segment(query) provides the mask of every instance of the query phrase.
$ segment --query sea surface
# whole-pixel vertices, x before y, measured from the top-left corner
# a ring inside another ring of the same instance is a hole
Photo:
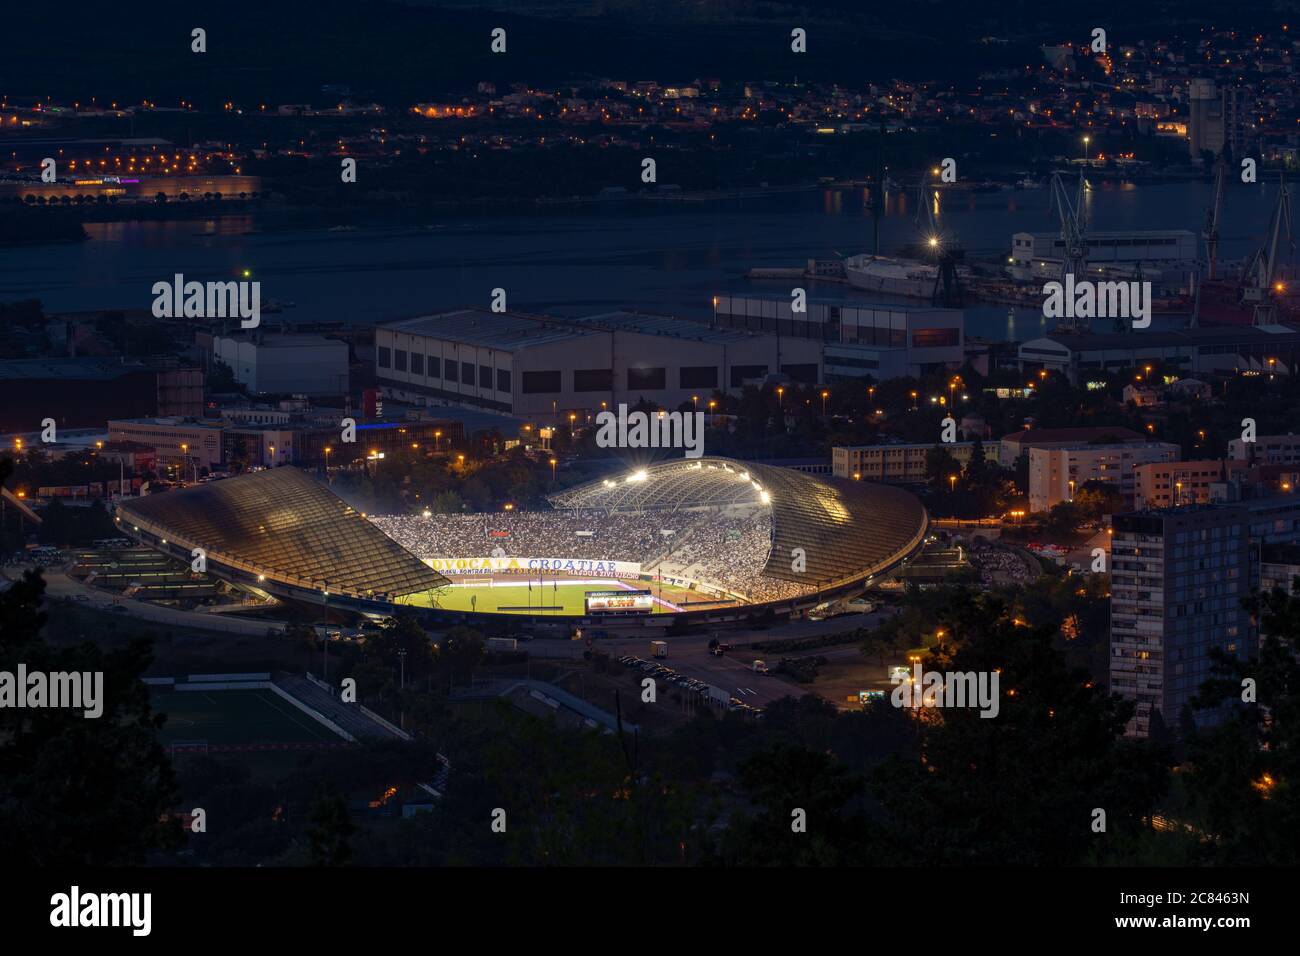
[[[510,309],[566,315],[630,309],[702,319],[710,316],[712,295],[725,291],[788,296],[791,282],[749,281],[743,275],[752,267],[795,267],[809,258],[871,252],[876,225],[866,204],[867,189],[830,189],[707,202],[616,202],[527,208],[517,214],[457,214],[404,225],[376,224],[345,229],[305,228],[272,208],[244,215],[185,222],[88,223],[89,242],[0,249],[0,301],[39,297],[49,312],[150,308],[153,284],[181,272],[187,280],[227,280],[248,273],[261,283],[261,299],[295,304],[266,322],[332,320],[375,323],[467,305],[488,305],[493,288],[504,288]],[[1046,189],[989,193],[947,193],[939,201],[938,218],[945,235],[956,238],[970,256],[1005,257],[1015,231],[1054,231]],[[1140,185],[1104,182],[1087,192],[1086,207],[1092,229],[1201,229],[1211,188],[1208,183]],[[1243,258],[1263,240],[1276,197],[1276,182],[1228,187],[1220,253],[1227,260]],[[1024,340],[1048,331],[1048,321],[1035,311],[987,305],[966,310],[968,335],[995,340]],[[882,253],[892,253],[917,239],[916,193],[890,193],[878,225]],[[808,292],[813,297],[872,300],[841,284],[811,283]],[[1169,327],[1171,319],[1157,316],[1153,328]]]

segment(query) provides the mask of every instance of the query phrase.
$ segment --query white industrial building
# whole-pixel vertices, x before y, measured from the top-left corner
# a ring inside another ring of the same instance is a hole
[[[825,343],[825,373],[827,381],[870,376],[877,380],[944,372],[960,368],[964,360],[963,313],[958,309],[894,304],[858,304],[851,300],[807,300],[805,312],[794,313],[791,297],[719,295],[714,298],[714,324],[719,328],[741,329],[778,336],[785,342],[806,338]]]
[[[1075,385],[1094,379],[1103,380],[1105,372],[1127,369],[1158,361],[1165,369],[1174,368],[1181,374],[1229,374],[1234,373],[1291,374],[1300,358],[1300,330],[1282,324],[1265,326],[1202,327],[1170,331],[1136,331],[1124,333],[1085,334],[1056,332],[1022,343],[1018,351],[1020,370],[1027,372],[1042,369],[1061,372]]]
[[[814,384],[822,382],[820,342],[723,329],[669,317],[618,312],[576,319],[561,319],[477,309],[464,309],[386,324],[376,328],[376,376],[385,396],[415,404],[475,406],[525,418],[563,421],[573,414],[585,420],[590,413],[644,402],[670,409],[692,402],[704,413],[712,392],[737,393],[747,384],[761,384],[772,375],[794,382]]]
[[[230,367],[236,380],[254,394],[298,394],[312,396],[330,396],[346,394],[349,389],[349,348],[345,341],[308,334],[252,334],[217,336],[212,339],[213,356]]]
[[[1164,230],[1160,231],[1093,231],[1086,234],[1087,260],[1090,275],[1111,273],[1128,274],[1140,267],[1147,279],[1153,278],[1153,273],[1169,274],[1185,271],[1187,265],[1196,261],[1198,253],[1196,233],[1186,230]],[[1018,232],[1013,234],[1008,273],[1014,278],[1021,281],[1058,279],[1064,257],[1065,242],[1058,232]]]

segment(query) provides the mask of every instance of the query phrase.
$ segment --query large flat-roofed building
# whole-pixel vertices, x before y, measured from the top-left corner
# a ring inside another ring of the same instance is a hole
[[[794,313],[790,297],[719,295],[714,298],[714,324],[721,328],[741,329],[781,336],[783,340],[808,339],[826,343],[825,361],[827,380],[870,376],[876,379],[921,375],[960,368],[964,360],[963,314],[960,310],[925,306],[859,303],[853,300],[808,299],[806,312]]]
[[[1061,372],[1075,385],[1107,372],[1133,368],[1151,362],[1178,369],[1183,376],[1197,373],[1228,374],[1237,372],[1263,374],[1292,374],[1300,354],[1300,331],[1288,325],[1205,327],[1172,331],[1139,331],[1109,334],[1083,334],[1057,332],[1024,342],[1019,349],[1019,361],[1022,372],[1044,369]]]
[[[73,201],[156,202],[159,195],[164,196],[166,201],[200,201],[217,195],[225,200],[257,199],[262,192],[261,177],[240,175],[177,175],[157,177],[120,171],[116,174],[88,173],[84,175],[74,174],[53,183],[26,181],[0,181],[0,201],[15,200],[51,204]]]
[[[723,329],[669,317],[617,312],[577,319],[559,319],[470,308],[385,324],[376,329],[376,377],[385,396],[422,405],[455,404],[498,411],[523,418],[561,420],[644,401],[667,409],[694,403],[704,412],[713,391],[734,392],[774,375],[812,384],[821,381],[821,344]]]
[[[0,403],[0,432],[26,432],[40,430],[43,418],[53,418],[60,429],[103,425],[107,418],[126,418],[148,416],[196,416],[202,414],[204,374],[199,367],[148,364],[104,357],[54,357],[0,361],[0,389],[5,397]]]
[[[317,335],[301,334],[254,333],[231,336],[217,336],[212,339],[213,356],[231,368],[235,379],[254,394],[344,395],[349,391],[349,348],[346,342]]]
[[[1137,510],[1160,509],[1195,504],[1207,504],[1213,501],[1213,486],[1230,481],[1234,474],[1250,469],[1248,462],[1233,460],[1193,460],[1149,463],[1134,466],[1135,482],[1133,507]]]
[[[1177,271],[1179,266],[1196,260],[1198,252],[1196,234],[1187,230],[1141,231],[1090,231],[1086,237],[1089,276],[1123,273],[1140,266],[1150,279],[1152,268]],[[1013,234],[1008,272],[1015,278],[1022,281],[1035,279],[1054,280],[1059,278],[1065,246],[1059,231],[1049,232],[1018,232]]]
[[[1047,429],[1031,428],[1004,435],[997,444],[999,450],[998,461],[1004,467],[1014,467],[1022,454],[1027,454],[1031,448],[1064,448],[1091,444],[1146,443],[1150,439],[1126,427],[1112,426],[1088,426],[1067,428]]]
[[[216,468],[223,464],[223,429],[222,424],[182,418],[143,418],[112,420],[107,421],[109,442],[132,442],[153,448],[160,463],[193,464],[201,468]]]
[[[1170,730],[1177,733],[1184,708],[1211,673],[1210,649],[1217,648],[1232,656],[1252,654],[1255,639],[1249,614],[1240,603],[1251,587],[1251,540],[1247,510],[1236,506],[1208,506],[1115,515],[1112,520],[1110,691],[1136,702],[1136,713],[1125,731],[1132,736],[1148,737],[1155,711]]]
[[[1176,460],[1179,454],[1179,446],[1162,442],[1104,444],[1057,448],[1032,447],[1029,452],[1029,509],[1032,513],[1047,510],[1059,503],[1073,500],[1086,482],[1097,481],[1115,487],[1129,507],[1134,500],[1136,484],[1134,469],[1137,465],[1150,462],[1167,462]]]
[[[832,473],[835,477],[886,483],[921,483],[927,481],[926,462],[928,453],[937,447],[947,451],[963,468],[970,461],[975,443],[970,441],[937,444],[915,443],[854,446],[837,446],[832,449]],[[996,464],[999,456],[999,442],[982,443],[987,462]]]
[[[1228,441],[1228,455],[1231,459],[1249,461],[1256,464],[1273,465],[1300,464],[1300,435],[1289,434],[1285,435],[1257,435],[1255,441],[1249,442],[1239,438]]]

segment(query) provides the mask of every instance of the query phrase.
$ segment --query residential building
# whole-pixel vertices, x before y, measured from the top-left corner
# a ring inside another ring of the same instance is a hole
[[[1003,435],[999,443],[999,463],[1005,467],[1014,467],[1018,459],[1032,448],[1062,448],[1097,443],[1141,443],[1149,441],[1148,437],[1127,428],[1115,426],[1090,426],[1084,427],[1049,429],[1031,428]]]
[[[1131,736],[1148,737],[1157,713],[1170,732],[1178,733],[1184,709],[1211,673],[1211,648],[1237,657],[1253,654],[1255,638],[1249,614],[1240,603],[1251,587],[1251,546],[1248,515],[1242,506],[1188,506],[1161,512],[1133,512],[1112,517],[1110,691],[1136,703],[1136,712],[1125,731]],[[1199,721],[1211,721],[1214,716],[1203,713],[1194,716]]]
[[[1133,506],[1135,510],[1153,510],[1193,504],[1208,504],[1214,500],[1213,485],[1231,480],[1236,473],[1249,471],[1249,463],[1238,460],[1192,460],[1141,464],[1134,467],[1135,483]]]
[[[866,445],[860,446],[837,446],[832,449],[832,474],[836,477],[887,483],[921,483],[927,481],[926,468],[927,454],[937,447],[944,449],[964,468],[971,458],[974,441],[936,444],[932,443]],[[996,465],[999,455],[999,443],[994,441],[983,444],[986,461]]]
[[[1250,461],[1257,464],[1272,465],[1300,464],[1300,435],[1287,433],[1287,435],[1257,435],[1254,441],[1249,442],[1240,438],[1228,441],[1228,456],[1233,459]]]
[[[1129,507],[1134,500],[1136,487],[1135,466],[1149,462],[1168,462],[1176,460],[1179,454],[1179,446],[1163,442],[1084,445],[1061,448],[1031,447],[1029,453],[1029,511],[1034,512],[1044,511],[1063,501],[1071,501],[1088,481],[1098,481],[1115,487]]]

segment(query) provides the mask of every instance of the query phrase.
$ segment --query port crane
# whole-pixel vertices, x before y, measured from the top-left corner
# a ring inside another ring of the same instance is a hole
[[[1206,218],[1202,231],[1202,237],[1205,243],[1206,269],[1205,278],[1212,280],[1217,279],[1217,271],[1221,220],[1227,168],[1224,153],[1221,150],[1216,166],[1215,185],[1211,203],[1206,212]]]
[[[934,262],[937,268],[931,299],[933,305],[947,307],[960,307],[964,302],[964,295],[957,269],[957,263],[964,258],[964,251],[953,237],[945,235],[935,215],[934,206],[937,202],[937,196],[926,195],[930,189],[924,177],[918,189],[918,206],[916,216],[916,225],[921,237],[923,256]]]
[[[1060,232],[1064,247],[1059,279],[1064,285],[1067,275],[1073,275],[1077,281],[1087,277],[1087,247],[1086,240],[1087,218],[1085,199],[1086,184],[1081,170],[1079,174],[1075,198],[1071,201],[1061,171],[1053,172],[1051,183],[1051,210],[1060,223]],[[1084,333],[1090,332],[1088,320],[1066,320],[1058,325],[1060,330]]]
[[[1280,175],[1278,197],[1263,245],[1255,251],[1247,262],[1242,275],[1242,303],[1253,307],[1253,322],[1255,326],[1276,325],[1278,318],[1278,309],[1275,294],[1285,291],[1279,277],[1279,249],[1284,233],[1287,242],[1294,252],[1294,242],[1291,231],[1291,217],[1289,191],[1284,176]]]

